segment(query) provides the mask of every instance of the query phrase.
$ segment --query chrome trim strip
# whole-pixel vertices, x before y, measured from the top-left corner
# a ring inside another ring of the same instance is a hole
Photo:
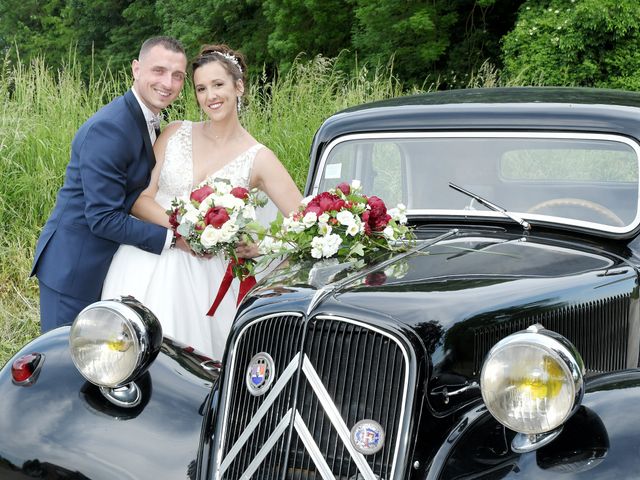
[[[313,460],[315,465],[323,480],[335,480],[333,473],[324,458],[306,425],[301,419],[299,414],[296,410],[296,414],[294,418],[294,425],[299,436]]]
[[[261,420],[274,402],[290,379],[296,373],[299,363],[300,353],[297,353],[282,373],[279,379],[273,386],[270,392],[245,429],[228,453],[220,465],[219,473],[220,477],[224,473],[240,451],[258,425]]]
[[[226,435],[228,414],[229,412],[229,402],[232,391],[231,385],[233,385],[235,362],[236,364],[236,347],[250,327],[259,322],[267,320],[274,317],[293,316],[302,317],[303,315],[298,312],[289,312],[285,311],[272,314],[257,318],[251,321],[244,327],[231,347],[228,357],[230,358],[228,365],[229,377],[225,379],[221,397],[224,403],[221,432],[219,437],[220,439],[216,453],[217,462],[220,462],[220,456],[224,450]],[[220,478],[219,472],[216,478]],[[227,370],[227,365],[224,369]]]
[[[243,473],[240,478],[242,480],[250,480],[252,475],[253,475],[269,452],[271,450],[278,440],[287,429],[291,420],[292,410],[290,408],[283,417],[256,456]]]
[[[408,375],[410,366],[408,353],[403,344],[394,336],[385,331],[378,328],[373,325],[342,317],[331,315],[318,315],[315,319],[339,321],[353,324],[373,331],[388,338],[392,341],[396,343],[402,352],[405,363],[405,372],[403,384],[402,404],[399,416],[399,425],[397,434],[396,445],[392,463],[391,478],[395,478],[396,467],[398,464],[398,458],[403,437],[402,434],[402,426],[405,421],[405,417],[407,402],[409,383]],[[406,435],[403,447],[406,449],[408,440]]]
[[[347,450],[351,456],[364,480],[377,480],[375,475],[363,455],[356,450],[351,443],[349,430],[332,400],[329,394],[324,387],[320,378],[306,355],[303,356],[303,371],[316,394],[326,413],[330,421],[333,425]]]
[[[311,195],[316,195],[319,191],[320,175],[324,170],[329,155],[334,148],[341,143],[354,140],[444,138],[520,138],[604,140],[626,144],[635,151],[638,162],[638,169],[640,173],[640,145],[628,138],[621,135],[611,134],[587,133],[534,132],[528,131],[522,132],[489,131],[485,132],[454,132],[387,132],[345,135],[331,141],[324,150],[318,163],[318,176],[313,180]],[[558,225],[568,225],[615,234],[625,234],[631,232],[640,226],[640,193],[636,205],[636,217],[626,227],[615,227],[607,225],[564,218],[531,214],[524,212],[514,212],[528,219],[539,220],[550,223],[557,218],[562,218]],[[407,209],[407,214],[443,216],[474,217],[484,218],[489,217],[505,218],[500,214],[492,211],[485,212],[462,210]],[[640,178],[635,181],[640,182]]]

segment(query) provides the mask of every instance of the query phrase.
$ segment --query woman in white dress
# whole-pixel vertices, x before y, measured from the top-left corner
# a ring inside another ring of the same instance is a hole
[[[187,195],[205,179],[226,178],[235,186],[256,187],[265,192],[282,213],[287,214],[299,205],[301,195],[291,177],[272,151],[257,142],[241,125],[238,114],[244,91],[246,66],[242,55],[229,49],[226,45],[204,46],[192,65],[193,79],[197,101],[209,120],[193,123],[189,121],[175,122],[167,126],[154,145],[156,164],[152,172],[150,184],[135,203],[131,213],[139,218],[170,228],[167,211],[173,198]],[[128,245],[122,245],[114,257],[104,284],[102,298],[116,298],[121,295],[132,295],[151,309],[161,322],[164,334],[188,345],[213,358],[221,358],[231,323],[235,315],[238,284],[236,279],[212,317],[205,316],[215,297],[228,263],[221,255],[203,259],[180,249],[165,249],[161,255],[154,255]],[[236,253],[243,257],[256,256],[256,246],[243,244]]]

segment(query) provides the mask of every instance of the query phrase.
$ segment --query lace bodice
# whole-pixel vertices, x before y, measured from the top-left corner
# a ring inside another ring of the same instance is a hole
[[[168,209],[173,198],[187,196],[194,189],[193,180],[192,134],[192,122],[184,121],[178,129],[168,140],[165,152],[165,157],[159,179],[159,188],[155,200],[162,206]],[[235,186],[242,186],[248,188],[254,159],[258,151],[262,148],[262,144],[256,144],[226,164],[219,170],[209,175],[206,179],[221,178],[227,179]]]

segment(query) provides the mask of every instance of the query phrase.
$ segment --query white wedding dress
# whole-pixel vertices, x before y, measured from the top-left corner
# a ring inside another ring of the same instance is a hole
[[[228,263],[222,256],[207,259],[199,258],[177,249],[164,250],[161,255],[152,254],[129,245],[121,245],[114,256],[103,287],[102,299],[117,298],[122,295],[132,295],[149,308],[160,320],[164,334],[186,344],[215,359],[221,359],[230,327],[235,314],[239,283],[236,278],[212,318],[206,315],[215,297]],[[168,210],[174,197],[188,196],[193,189],[192,132],[192,122],[184,121],[177,131],[168,139],[164,162],[159,179],[159,188],[155,201]],[[226,178],[235,186],[248,187],[254,158],[262,145],[256,144],[212,174],[208,178]]]

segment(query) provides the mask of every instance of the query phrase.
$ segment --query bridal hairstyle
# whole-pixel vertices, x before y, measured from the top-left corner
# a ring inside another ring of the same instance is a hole
[[[150,50],[154,47],[158,45],[163,47],[168,50],[172,51],[176,53],[180,53],[186,56],[185,50],[183,46],[180,41],[172,37],[166,36],[155,36],[157,37],[152,37],[146,40],[142,45],[139,52],[138,59],[142,59],[146,54]]]
[[[219,62],[232,77],[235,82],[241,80],[246,87],[246,74],[247,68],[244,56],[240,52],[234,51],[225,44],[212,44],[202,46],[198,55],[191,63],[192,82],[196,70],[204,65],[213,62]],[[238,112],[240,110],[241,105],[245,103],[245,95],[238,97]]]

